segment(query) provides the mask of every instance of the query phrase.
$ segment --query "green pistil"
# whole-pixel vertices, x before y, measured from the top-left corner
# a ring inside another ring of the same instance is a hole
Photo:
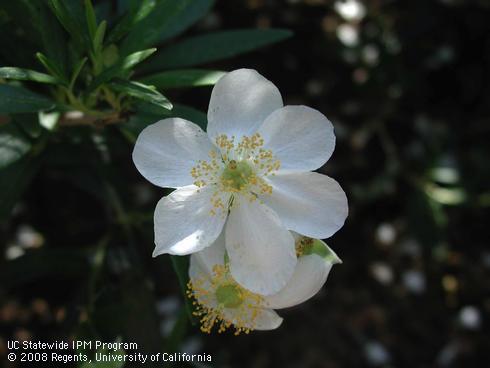
[[[231,160],[227,165],[223,172],[222,177],[223,182],[226,186],[230,187],[235,190],[239,191],[245,187],[248,183],[250,179],[253,175],[253,171],[249,164],[245,161],[241,161],[237,162],[235,160]]]
[[[236,285],[229,284],[227,285],[222,285],[217,288],[215,293],[218,303],[222,305],[226,308],[237,308],[241,305],[243,301],[239,289]]]

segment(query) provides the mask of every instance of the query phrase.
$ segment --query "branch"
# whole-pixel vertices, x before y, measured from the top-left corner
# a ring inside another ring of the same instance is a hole
[[[98,127],[102,127],[108,125],[117,124],[123,122],[127,120],[127,114],[123,114],[118,112],[114,112],[103,116],[99,116],[89,115],[79,111],[71,111],[62,115],[60,119],[58,124],[61,126],[74,126],[85,125]]]

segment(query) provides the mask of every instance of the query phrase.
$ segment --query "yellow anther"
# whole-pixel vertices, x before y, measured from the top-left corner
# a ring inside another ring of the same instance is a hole
[[[211,280],[207,280],[204,275],[196,279],[192,279],[188,284],[187,296],[194,299],[193,304],[197,308],[193,314],[200,318],[201,330],[206,333],[210,333],[215,325],[218,327],[218,333],[222,333],[233,325],[235,329],[234,335],[237,335],[243,332],[247,334],[254,329],[257,318],[260,316],[262,310],[260,306],[263,302],[263,297],[257,294],[255,294],[240,286],[231,276],[227,265],[214,265]]]

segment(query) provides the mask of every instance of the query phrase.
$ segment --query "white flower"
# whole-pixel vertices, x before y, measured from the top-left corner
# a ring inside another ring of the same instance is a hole
[[[326,238],[334,234],[343,224],[347,215],[347,198],[337,182],[325,175],[309,172],[322,166],[329,158],[334,150],[335,138],[332,125],[326,117],[316,110],[303,106],[283,106],[281,95],[275,85],[253,70],[241,69],[229,73],[222,77],[213,89],[209,106],[207,134],[191,122],[177,118],[165,119],[145,128],[137,139],[133,154],[134,163],[142,175],[155,185],[178,189],[158,202],[154,217],[156,246],[153,256],[165,253],[184,255],[203,250],[214,242],[224,227],[231,274],[241,285],[254,292],[270,295],[283,288],[292,275],[297,261],[294,249],[294,240],[288,230],[292,230],[313,238]]]
[[[285,308],[300,304],[315,295],[324,284],[333,264],[341,262],[335,253],[322,241],[295,235],[298,260],[293,275],[284,288],[277,293],[269,296],[265,296],[254,293],[244,288],[234,280],[230,273],[229,266],[225,261],[226,256],[224,236],[220,236],[213,246],[191,256],[189,272],[188,296],[195,299],[194,304],[196,308],[194,314],[200,318],[201,330],[209,334],[215,325],[220,333],[233,325],[236,334],[243,332],[248,333],[252,330],[269,330],[277,328],[282,322],[282,318],[273,310]]]

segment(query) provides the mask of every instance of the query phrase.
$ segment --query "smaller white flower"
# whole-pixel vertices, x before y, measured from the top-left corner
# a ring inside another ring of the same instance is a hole
[[[292,277],[283,289],[275,294],[266,296],[255,293],[245,288],[235,281],[231,275],[226,253],[224,235],[220,236],[212,246],[191,255],[189,273],[190,279],[187,293],[189,297],[195,299],[194,304],[196,308],[194,314],[200,318],[202,332],[210,333],[215,325],[220,333],[233,326],[237,335],[243,332],[247,334],[253,330],[271,330],[280,326],[282,319],[274,310],[285,308],[300,304],[315,295],[324,284],[333,264],[342,262],[337,255],[321,240],[304,237],[293,233],[298,261]]]

